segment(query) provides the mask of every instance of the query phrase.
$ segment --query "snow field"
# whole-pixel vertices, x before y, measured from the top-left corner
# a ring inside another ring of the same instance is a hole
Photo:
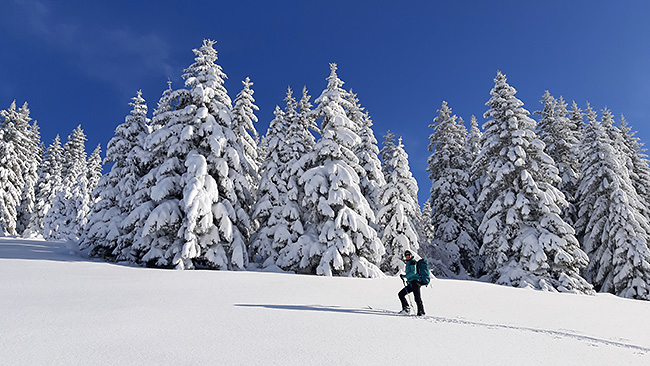
[[[434,280],[422,293],[428,316],[421,318],[395,315],[382,310],[399,310],[397,294],[402,285],[400,278],[369,279],[309,276],[277,273],[220,271],[179,271],[142,268],[91,261],[70,255],[62,243],[0,238],[0,360],[6,365],[166,365],[400,365],[413,359],[413,352],[435,365],[640,365],[650,363],[649,303],[601,294],[594,296],[549,293],[468,281]]]

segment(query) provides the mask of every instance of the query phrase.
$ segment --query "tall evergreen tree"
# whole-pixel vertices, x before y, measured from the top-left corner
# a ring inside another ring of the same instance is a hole
[[[45,239],[67,240],[76,242],[80,239],[83,229],[86,224],[90,208],[90,194],[88,190],[88,172],[85,148],[86,135],[79,125],[69,137],[63,148],[62,173],[62,184],[61,189],[57,191],[52,207],[48,214],[52,216],[50,230],[51,236]]]
[[[587,265],[587,256],[579,247],[573,228],[561,219],[559,205],[567,205],[561,194],[554,186],[560,179],[553,160],[543,151],[544,145],[535,134],[536,123],[530,117],[522,102],[515,97],[516,90],[507,83],[505,75],[499,72],[494,80],[495,85],[491,92],[491,99],[485,104],[490,107],[483,116],[489,120],[485,123],[481,155],[477,160],[487,162],[486,177],[478,203],[486,212],[479,228],[483,243],[481,250],[486,259],[486,270],[492,282],[519,287],[530,287],[552,291],[589,293],[593,291],[591,286],[579,275],[579,271]]]
[[[391,147],[392,153],[386,159],[384,163],[388,168],[390,172],[387,178],[387,182],[380,188],[379,201],[381,208],[378,213],[378,224],[383,228],[381,240],[385,247],[386,252],[381,265],[381,270],[395,275],[405,270],[405,265],[402,259],[406,250],[416,253],[419,248],[418,220],[421,214],[417,201],[418,185],[410,170],[407,154],[404,149],[401,138],[399,138],[398,144]]]
[[[299,110],[293,119],[291,112],[287,114],[288,127],[285,147],[287,151],[286,155],[288,159],[286,165],[287,169],[282,171],[282,178],[286,183],[287,193],[285,207],[282,213],[288,226],[291,239],[284,248],[280,251],[277,263],[281,268],[298,272],[305,271],[301,266],[302,258],[309,259],[309,253],[303,253],[299,238],[305,234],[305,228],[308,214],[303,210],[302,203],[305,195],[303,187],[299,182],[299,178],[303,176],[308,167],[306,161],[300,159],[310,152],[314,145],[314,137],[311,131],[317,131],[314,117],[310,115],[311,105],[306,88],[303,88],[302,97],[298,104]],[[290,110],[288,101],[287,109]]]
[[[609,292],[623,297],[650,300],[650,251],[648,247],[648,235],[650,228],[648,221],[641,213],[641,203],[625,170],[624,163],[617,154],[612,140],[605,127],[611,124],[611,113],[607,110],[603,110],[602,123],[597,122],[595,112],[589,107],[587,111],[588,124],[582,144],[581,157],[583,172],[578,191],[579,203],[579,219],[576,224],[583,241],[583,246],[590,259],[589,265],[584,269],[584,275],[599,292]]]
[[[250,88],[253,84],[248,76],[242,83],[244,87],[237,96],[234,102],[233,113],[232,129],[237,139],[241,142],[244,154],[242,164],[244,169],[245,175],[249,182],[250,188],[253,191],[257,190],[259,162],[258,152],[259,136],[254,124],[258,119],[254,111],[260,110],[258,106],[254,104],[255,100],[253,97],[254,91]]]
[[[226,76],[220,66],[216,64],[217,54],[213,47],[215,41],[205,40],[201,48],[193,50],[196,56],[195,61],[184,73],[186,90],[176,92],[179,101],[174,110],[157,115],[152,123],[164,126],[149,135],[148,144],[153,152],[159,154],[163,161],[153,174],[156,183],[151,187],[152,209],[141,233],[147,237],[151,247],[141,260],[163,266],[172,265],[179,269],[192,268],[198,265],[221,269],[244,269],[248,263],[247,243],[249,236],[250,220],[247,212],[252,200],[248,182],[243,173],[243,150],[232,129],[231,101],[223,84]]]
[[[535,112],[542,116],[538,124],[537,128],[540,138],[545,144],[545,151],[555,162],[557,166],[561,180],[558,184],[558,188],[564,194],[568,204],[563,213],[563,219],[572,225],[575,217],[575,209],[574,205],[579,173],[578,159],[576,155],[579,141],[575,129],[575,125],[567,116],[567,105],[561,97],[557,100],[546,91],[541,102],[544,106],[543,110]]]
[[[99,199],[94,203],[82,242],[80,246],[89,250],[90,254],[118,260],[135,260],[131,252],[133,237],[134,232],[124,230],[122,226],[125,218],[136,209],[131,203],[132,197],[136,190],[136,184],[144,174],[144,168],[142,164],[143,142],[149,132],[149,121],[147,117],[147,106],[140,90],[129,105],[133,107],[130,114],[126,116],[125,121],[116,128],[115,135],[108,143],[105,162],[113,164],[108,174],[101,176],[96,186],[96,193]]]
[[[168,81],[168,87],[162,94],[153,113],[153,119],[144,121],[146,113],[143,109],[144,104],[134,108],[137,123],[131,125],[134,129],[129,131],[128,135],[141,136],[136,139],[134,152],[128,154],[136,161],[140,171],[133,171],[134,175],[140,176],[134,184],[133,192],[129,192],[124,200],[120,200],[128,209],[129,215],[122,220],[119,228],[123,233],[118,240],[118,247],[116,252],[123,258],[129,258],[137,263],[146,264],[150,259],[144,257],[162,253],[151,251],[153,236],[144,234],[145,224],[155,206],[155,202],[151,199],[152,190],[156,183],[156,176],[166,157],[165,145],[158,139],[152,138],[153,133],[161,129],[170,122],[177,107],[182,107],[182,103],[187,97],[187,89],[173,90],[171,81]],[[156,259],[159,265],[164,265],[165,261]],[[161,134],[161,138],[165,139],[165,134]],[[147,127],[139,125],[148,123]]]
[[[52,232],[51,225],[53,222],[54,217],[48,215],[57,193],[61,189],[62,181],[62,171],[63,149],[61,146],[59,134],[54,140],[43,154],[42,162],[38,169],[38,178],[35,189],[35,200],[34,213],[31,217],[28,227],[23,235],[26,237],[36,237],[40,235],[46,237],[52,237]],[[49,217],[50,220],[46,226],[46,217]]]
[[[311,152],[302,158],[309,168],[300,178],[299,182],[304,188],[303,207],[311,215],[306,235],[301,236],[302,252],[309,254],[301,260],[301,268],[310,268],[318,275],[331,275],[338,274],[363,277],[377,277],[382,275],[378,265],[385,250],[370,222],[374,221],[374,214],[367,201],[361,193],[359,177],[357,173],[359,161],[354,152],[354,147],[361,142],[355,131],[355,126],[345,112],[351,108],[346,91],[342,89],[343,83],[336,74],[336,64],[331,64],[331,73],[328,79],[328,86],[316,100],[317,106],[313,113],[317,118],[322,119],[321,128],[321,137]]]
[[[433,263],[440,260],[446,268],[440,269],[442,275],[448,270],[457,276],[478,275],[482,267],[478,257],[479,244],[472,197],[469,194],[470,181],[469,170],[473,159],[467,148],[466,136],[467,132],[463,124],[459,123],[446,102],[443,102],[439,114],[430,126],[433,130],[430,139],[429,149],[432,153],[427,170],[432,183],[430,200],[432,212],[432,222],[435,232],[433,242],[426,248],[425,253]]]
[[[16,235],[17,217],[17,209],[20,204],[22,188],[24,184],[19,148],[15,140],[15,131],[14,122],[6,117],[6,111],[2,111],[2,115],[3,119],[0,125],[0,236]],[[10,106],[9,111],[15,110],[15,101]]]
[[[35,193],[34,193],[37,177],[38,164],[40,166],[42,151],[41,146],[39,129],[36,122],[30,125],[31,118],[29,109],[26,102],[17,110],[15,100],[9,108],[0,112],[2,119],[2,124],[5,131],[5,139],[12,144],[19,168],[19,184],[20,196],[19,203],[16,207],[15,228],[16,234],[21,234],[25,230],[34,211]]]
[[[275,265],[281,250],[292,241],[298,239],[290,233],[289,223],[285,219],[284,210],[287,206],[287,182],[282,174],[288,169],[287,165],[289,158],[286,145],[289,125],[292,118],[295,122],[295,102],[289,89],[286,100],[287,104],[286,113],[276,106],[274,113],[275,118],[271,121],[266,135],[268,146],[268,153],[267,158],[260,168],[261,177],[257,194],[257,201],[253,208],[253,217],[259,224],[259,229],[252,237],[250,251],[252,255],[257,256],[256,261],[264,267]]]

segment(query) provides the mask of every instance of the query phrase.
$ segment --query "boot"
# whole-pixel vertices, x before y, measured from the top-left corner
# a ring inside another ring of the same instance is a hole
[[[410,309],[409,307],[405,307],[397,314],[402,315],[409,315],[410,313]]]

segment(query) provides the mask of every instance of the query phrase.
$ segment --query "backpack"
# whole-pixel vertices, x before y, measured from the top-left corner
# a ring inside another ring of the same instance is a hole
[[[416,267],[417,273],[419,277],[419,282],[423,285],[428,285],[430,281],[430,273],[428,265],[428,262],[424,259],[419,259],[421,260],[417,261]]]

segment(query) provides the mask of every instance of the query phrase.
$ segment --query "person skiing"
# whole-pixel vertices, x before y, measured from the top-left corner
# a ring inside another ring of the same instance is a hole
[[[422,302],[420,290],[422,284],[420,281],[420,277],[417,271],[417,262],[410,251],[406,250],[404,254],[406,265],[405,274],[400,275],[403,281],[406,280],[405,286],[398,294],[398,296],[402,305],[402,310],[399,314],[410,314],[410,307],[406,297],[408,293],[413,292],[417,306],[417,315],[421,316],[425,315],[424,307]]]

